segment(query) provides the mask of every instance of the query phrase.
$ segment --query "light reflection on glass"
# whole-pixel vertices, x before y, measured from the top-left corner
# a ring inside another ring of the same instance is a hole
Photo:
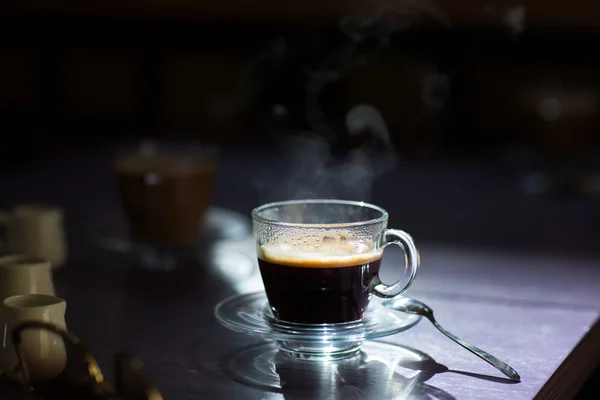
[[[217,274],[223,279],[230,284],[237,294],[265,291],[258,269],[258,264],[256,258],[254,240],[252,235],[243,239],[233,240],[226,240],[216,243],[212,248],[210,254],[211,264]]]

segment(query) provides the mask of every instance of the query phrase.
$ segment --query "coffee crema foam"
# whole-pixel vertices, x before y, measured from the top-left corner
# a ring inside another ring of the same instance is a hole
[[[257,254],[258,258],[267,262],[277,264],[288,266],[306,268],[337,268],[355,266],[369,263],[381,258],[382,251],[372,251],[370,248],[370,243],[360,242],[340,242],[332,244],[322,244],[309,249],[303,248],[296,248],[292,245],[279,243],[275,244],[264,245],[257,248]]]

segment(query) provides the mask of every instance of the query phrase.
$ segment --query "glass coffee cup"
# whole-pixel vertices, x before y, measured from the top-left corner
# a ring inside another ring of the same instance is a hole
[[[115,160],[114,165],[118,189],[125,214],[129,222],[132,239],[140,243],[155,245],[178,246],[186,246],[196,244],[201,238],[204,217],[210,205],[216,168],[216,149],[199,146],[189,143],[145,141],[135,148],[121,150]]]
[[[416,276],[419,265],[419,253],[410,235],[403,231],[387,228],[388,214],[384,209],[369,203],[338,200],[297,200],[266,204],[253,210],[252,217],[259,266],[270,308],[275,318],[281,321],[300,324],[336,324],[360,321],[365,314],[372,294],[385,299],[402,294],[410,287]],[[379,275],[384,248],[391,244],[399,245],[405,252],[405,272],[403,278],[391,285],[381,282]]]

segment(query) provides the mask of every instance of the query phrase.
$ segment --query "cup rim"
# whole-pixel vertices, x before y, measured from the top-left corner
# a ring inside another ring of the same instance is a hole
[[[9,255],[0,256],[0,267],[16,267],[14,268],[38,267],[41,265],[49,265],[51,264],[49,260],[40,257],[25,255],[27,254],[7,254]]]
[[[204,144],[189,140],[183,140],[153,139],[149,138],[136,141],[126,144],[124,142],[117,145],[113,148],[112,165],[113,169],[117,174],[132,175],[137,175],[149,173],[158,173],[157,168],[144,166],[144,164],[140,167],[134,159],[142,160],[149,157],[162,156],[169,156],[170,169],[165,170],[159,169],[161,175],[180,174],[187,174],[199,167],[214,172],[219,158],[219,149],[216,145]],[[143,146],[148,146],[153,150],[148,153],[143,151]]]
[[[20,294],[18,295],[10,296],[6,298],[2,301],[2,306],[12,309],[32,309],[43,308],[55,305],[66,303],[66,301],[59,297],[47,294]],[[44,302],[40,304],[32,305],[27,305],[19,304],[18,301],[27,298],[31,299],[44,300]]]
[[[61,207],[55,205],[37,202],[28,202],[26,203],[20,203],[15,205],[12,210],[12,213],[18,214],[23,211],[32,212],[40,215],[40,214],[45,216],[50,215],[62,215],[63,211]]]
[[[213,161],[217,158],[220,148],[216,145],[194,140],[179,140],[160,138],[149,138],[138,138],[119,142],[117,145],[113,146],[112,150],[113,160],[115,161],[121,157],[135,155],[145,155],[142,150],[144,146],[150,146],[155,151],[151,154],[164,154],[192,156],[198,159]]]
[[[277,226],[296,227],[319,228],[340,228],[347,227],[366,226],[378,224],[385,222],[389,216],[388,212],[384,209],[373,204],[361,201],[356,201],[332,199],[303,199],[299,200],[291,200],[267,203],[253,209],[251,214],[254,221],[264,224]],[[295,204],[337,204],[364,207],[380,212],[382,214],[378,218],[361,221],[342,223],[323,223],[319,224],[311,223],[293,223],[275,220],[262,217],[259,213],[269,208]]]

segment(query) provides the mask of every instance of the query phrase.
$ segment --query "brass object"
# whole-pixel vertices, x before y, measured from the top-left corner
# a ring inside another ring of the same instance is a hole
[[[159,390],[151,381],[146,372],[142,362],[138,357],[123,351],[116,354],[114,360],[116,386],[105,381],[103,374],[95,358],[76,336],[54,325],[36,321],[27,321],[15,327],[12,332],[11,338],[17,351],[19,362],[18,371],[12,371],[11,375],[20,372],[25,381],[39,398],[49,400],[71,398],[75,395],[80,399],[157,400],[164,400]],[[44,330],[61,338],[67,348],[67,365],[60,376],[49,382],[37,382],[33,379],[28,370],[26,358],[21,343],[22,334],[28,330]],[[126,367],[135,375],[135,379],[126,379],[125,374]],[[83,374],[79,375],[80,370]]]

